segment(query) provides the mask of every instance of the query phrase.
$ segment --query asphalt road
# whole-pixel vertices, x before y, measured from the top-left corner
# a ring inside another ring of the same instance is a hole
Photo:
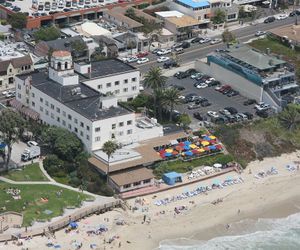
[[[290,17],[284,20],[277,20],[271,23],[261,23],[254,25],[246,26],[246,27],[231,31],[236,35],[240,42],[245,42],[254,37],[255,32],[259,30],[262,31],[267,31],[278,27],[283,26],[289,25],[295,23],[295,17]],[[198,58],[202,58],[216,49],[220,48],[224,48],[224,43],[212,45],[208,44],[191,44],[191,48],[185,49],[184,53],[178,56],[180,63],[182,64],[193,61]],[[151,67],[155,66],[162,66],[164,63],[157,63],[156,60],[157,56],[152,54],[147,57],[151,60],[146,63],[141,65],[135,64],[134,65],[139,68],[142,74],[148,71]],[[220,36],[215,36],[218,37]]]

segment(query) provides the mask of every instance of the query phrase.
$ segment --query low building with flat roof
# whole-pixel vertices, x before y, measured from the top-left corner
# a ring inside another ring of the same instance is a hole
[[[240,46],[240,47],[228,49],[228,50],[208,55],[206,61],[198,60],[196,62],[196,69],[206,74],[210,75],[224,84],[228,84],[245,96],[249,98],[254,99],[258,102],[264,102],[269,104],[275,111],[279,111],[289,103],[293,98],[290,97],[297,97],[299,93],[299,87],[296,80],[294,66],[283,60],[278,56],[273,56],[269,50],[264,53],[248,46]]]

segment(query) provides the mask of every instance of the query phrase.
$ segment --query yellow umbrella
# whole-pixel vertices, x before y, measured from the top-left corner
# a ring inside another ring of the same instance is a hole
[[[208,137],[211,139],[214,140],[216,139],[216,137],[212,135]]]
[[[173,149],[166,149],[165,151],[168,153],[172,153],[173,151]]]
[[[201,152],[205,152],[205,150],[203,148],[199,148],[198,150],[197,148],[197,151],[203,153]]]
[[[204,146],[208,146],[210,143],[207,141],[203,141],[200,143]]]
[[[194,144],[192,144],[191,143],[190,148],[194,149],[198,147]]]

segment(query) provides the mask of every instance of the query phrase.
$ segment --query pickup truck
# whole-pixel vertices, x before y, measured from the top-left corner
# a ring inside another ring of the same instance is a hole
[[[259,111],[264,111],[270,109],[270,105],[263,102],[258,103],[256,106],[255,104],[255,109],[257,109]]]

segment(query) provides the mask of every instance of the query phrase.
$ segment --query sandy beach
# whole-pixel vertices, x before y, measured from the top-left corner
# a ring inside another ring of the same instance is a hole
[[[22,247],[14,245],[10,241],[7,246],[0,242],[0,249],[52,249],[45,245],[50,242],[62,249],[73,249],[82,244],[81,249],[153,249],[158,248],[160,241],[167,239],[174,239],[183,237],[200,240],[206,240],[221,235],[229,235],[234,233],[231,224],[245,219],[268,218],[274,218],[283,217],[300,211],[300,170],[292,171],[286,170],[285,166],[299,160],[300,152],[285,154],[279,157],[252,162],[241,175],[244,182],[209,191],[207,195],[201,194],[160,206],[154,205],[155,201],[193,190],[200,186],[211,185],[214,180],[203,181],[184,187],[178,188],[152,195],[146,196],[142,199],[134,199],[127,201],[129,207],[126,211],[119,209],[100,215],[93,215],[78,222],[79,228],[67,234],[63,229],[55,233],[55,238],[37,237],[30,240],[25,240]],[[278,171],[278,175],[272,175],[258,179],[254,177],[261,170],[268,170],[274,166]],[[109,229],[100,235],[88,235],[87,231],[95,230],[101,223]],[[223,181],[230,176],[232,178],[239,177],[235,172],[214,179]],[[174,207],[186,207],[178,213],[174,213]],[[211,203],[219,198],[223,200],[215,205]],[[124,221],[125,225],[116,225]],[[251,168],[251,174],[248,173]]]

